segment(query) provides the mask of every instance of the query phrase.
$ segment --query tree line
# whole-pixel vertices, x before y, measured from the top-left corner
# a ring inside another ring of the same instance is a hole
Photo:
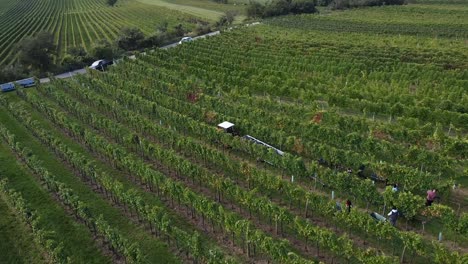
[[[402,5],[407,3],[407,0],[279,0],[269,1],[263,4],[254,0],[247,5],[247,14],[249,18],[264,18],[284,15],[293,14],[316,13],[317,11],[316,6],[328,7],[333,10],[363,7],[368,6],[397,5]]]

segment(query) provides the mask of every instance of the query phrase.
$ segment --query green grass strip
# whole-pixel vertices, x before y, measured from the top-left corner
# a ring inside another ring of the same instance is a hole
[[[30,230],[22,223],[4,201],[0,197],[0,242],[0,263],[15,263],[20,264],[25,263],[35,263],[39,264],[46,263],[42,255],[43,253],[33,241],[33,237]],[[13,170],[14,166],[2,166],[6,164],[10,163],[15,165],[15,158],[2,146],[0,146],[0,161],[2,165],[0,169],[0,175],[7,171],[11,174],[10,168]]]
[[[122,215],[120,210],[110,205],[102,198],[83,183],[50,152],[33,137],[22,125],[18,124],[18,120],[3,113],[0,117],[0,122],[6,125],[9,130],[16,135],[18,141],[25,143],[28,142],[28,146],[34,153],[38,157],[44,162],[43,165],[45,167],[62,182],[73,188],[74,192],[90,207],[91,211],[97,215],[102,214],[106,220],[111,226],[119,229],[127,238],[133,242],[138,242],[149,263],[177,263],[179,262],[174,255],[169,252],[166,245],[157,238],[148,233],[143,227],[134,225],[129,219]],[[44,128],[50,129],[51,133],[54,133],[53,126],[32,110],[29,105],[23,104],[27,110],[30,110],[33,118],[39,121]],[[57,137],[59,137],[63,142],[76,148],[77,144],[70,139],[65,137],[61,134],[55,132]],[[9,94],[9,101],[16,101],[20,99],[13,94]],[[106,263],[104,262],[94,262],[97,263]],[[92,263],[87,260],[86,263]]]

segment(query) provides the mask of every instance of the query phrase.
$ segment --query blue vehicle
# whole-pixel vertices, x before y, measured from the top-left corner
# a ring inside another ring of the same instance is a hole
[[[25,88],[35,86],[36,84],[34,80],[34,78],[29,78],[25,79],[16,81],[17,84],[20,85]]]
[[[0,89],[2,92],[6,92],[15,90],[15,87],[13,83],[4,83],[6,84],[1,84],[0,87]]]

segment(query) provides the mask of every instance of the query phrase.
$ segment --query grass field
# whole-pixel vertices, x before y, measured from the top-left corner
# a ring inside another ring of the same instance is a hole
[[[23,197],[38,214],[40,216],[42,225],[52,232],[57,233],[57,241],[63,243],[65,250],[69,256],[73,255],[73,259],[78,262],[82,261],[90,263],[110,263],[109,259],[101,254],[94,244],[91,236],[82,225],[77,223],[59,206],[55,202],[48,194],[42,190],[41,186],[21,165],[16,162],[16,157],[8,150],[8,146],[3,143],[0,147],[0,151],[2,165],[1,170],[1,175],[2,179],[8,179],[10,187],[21,193]],[[2,251],[0,255],[0,262],[5,263],[38,263],[42,261],[42,257],[38,257],[38,251],[35,247],[30,230],[24,227],[18,220],[9,222],[7,221],[13,216],[11,210],[4,218],[2,213],[2,223],[1,227],[2,233]],[[9,124],[9,128],[17,137],[29,139],[27,133],[15,124],[14,120],[3,115],[1,118],[1,124]],[[34,147],[34,141],[25,141],[32,147]],[[11,225],[16,222],[16,226]],[[39,152],[40,155],[45,152]]]
[[[17,221],[16,215],[10,210],[3,200],[0,199],[0,213],[2,216],[0,220],[0,237],[2,238],[2,242],[0,245],[0,251],[2,254],[0,257],[0,263],[46,263],[41,255],[41,252],[32,241],[33,241],[33,237],[30,235],[30,231],[23,225]],[[8,160],[2,159],[2,162],[9,162]]]
[[[240,0],[235,1],[231,1],[226,4],[222,4],[209,0],[137,0],[143,3],[165,7],[171,9],[180,11],[194,16],[206,19],[212,21],[217,21],[224,13],[228,11],[233,11],[237,13],[235,23],[241,23],[246,17],[245,15],[246,3]]]
[[[90,71],[87,75],[0,95],[0,140],[0,157],[8,166],[0,168],[0,177],[9,179],[11,187],[22,193],[25,200],[43,216],[48,228],[55,231],[57,240],[63,241],[66,255],[80,263],[126,262],[147,263],[380,263],[466,263],[468,259],[468,188],[463,185],[454,191],[453,183],[466,183],[468,163],[468,95],[467,2],[458,0],[449,2],[423,1],[403,6],[390,6],[271,18],[259,25],[227,30],[216,36],[137,56],[137,60],[124,60],[107,72]],[[26,261],[48,254],[44,248],[24,240],[0,248],[7,251],[6,258]],[[85,213],[102,217],[120,236],[97,231],[79,219]],[[387,223],[378,223],[368,215],[371,211],[386,215],[393,204],[401,213],[395,228]],[[224,9],[188,0],[188,13],[208,17]],[[438,187],[441,199],[428,208],[424,206],[426,190]],[[0,212],[9,214],[0,224],[0,230],[10,226],[16,215],[0,201]],[[234,123],[238,137],[225,133],[215,127],[224,120]],[[26,233],[28,228],[18,225],[15,232],[0,232],[1,241],[15,241],[15,233]],[[52,187],[38,171],[53,175],[68,192]],[[247,134],[281,150],[282,154],[242,138]],[[146,0],[156,7],[178,8],[179,0],[165,2]],[[354,205],[348,214],[343,205],[348,198]],[[35,249],[23,256],[17,249],[22,247]],[[384,182],[400,185],[395,194]],[[33,155],[43,163],[28,162]],[[30,153],[18,147],[18,143],[30,149]],[[64,219],[49,217],[52,211]],[[77,200],[83,203],[80,208],[73,207]],[[444,235],[438,242],[439,231]]]
[[[222,10],[218,10],[217,6],[220,4],[216,4],[211,1],[204,1],[211,5],[205,6],[202,1],[194,1],[193,0],[193,5],[187,5],[184,1],[180,1],[184,3],[183,4],[177,1],[153,0],[141,0],[139,1],[146,4],[158,6],[187,13],[194,16],[200,17],[204,17],[212,21],[216,21],[222,14]],[[208,7],[216,7],[213,9]]]

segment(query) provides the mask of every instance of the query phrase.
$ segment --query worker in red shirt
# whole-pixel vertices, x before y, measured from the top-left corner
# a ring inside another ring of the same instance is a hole
[[[436,197],[436,195],[437,189],[431,189],[433,190],[428,190],[427,193],[426,202],[426,206],[431,206],[433,202]]]

